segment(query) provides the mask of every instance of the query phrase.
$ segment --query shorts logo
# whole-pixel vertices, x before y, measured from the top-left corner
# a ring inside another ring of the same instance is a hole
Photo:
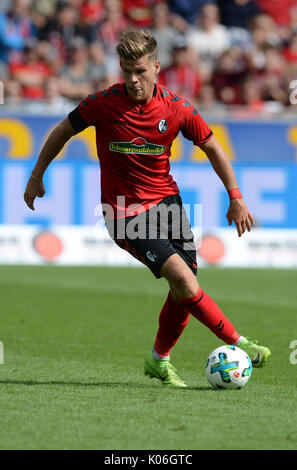
[[[148,251],[146,252],[146,256],[151,262],[155,262],[157,260],[157,256],[156,254],[151,252],[152,251]]]
[[[165,133],[168,129],[168,124],[166,120],[165,119],[161,119],[159,123],[158,128],[161,133]]]

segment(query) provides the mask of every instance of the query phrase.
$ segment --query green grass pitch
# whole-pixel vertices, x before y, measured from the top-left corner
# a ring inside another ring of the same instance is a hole
[[[198,449],[297,449],[297,366],[289,362],[292,355],[291,342],[297,339],[297,270],[271,270],[201,269],[198,278],[203,289],[213,297],[241,334],[257,339],[272,350],[271,362],[263,370],[255,370],[247,387],[239,391],[215,391],[209,386],[204,375],[204,367],[208,354],[222,343],[205,327],[192,318],[172,353],[171,358],[180,375],[188,384],[188,390],[166,389],[159,381],[149,379],[143,375],[143,359],[152,346],[156,331],[159,313],[168,291],[165,280],[156,280],[148,270],[142,268],[48,267],[2,266],[0,270],[1,292],[1,322],[0,339],[4,345],[4,364],[0,364],[0,385],[1,449],[112,449],[116,450],[147,449],[185,450]]]

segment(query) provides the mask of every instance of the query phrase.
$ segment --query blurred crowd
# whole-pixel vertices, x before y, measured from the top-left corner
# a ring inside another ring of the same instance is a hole
[[[290,100],[292,82],[297,79],[297,0],[66,0],[0,0],[0,79],[4,84],[4,103],[10,106],[25,103],[48,112],[58,112],[70,108],[89,93],[105,88],[122,79],[116,52],[116,45],[122,32],[127,29],[138,28],[150,30],[157,39],[162,69],[158,81],[205,110],[219,111],[231,106],[244,112],[259,113],[277,113],[292,107]]]

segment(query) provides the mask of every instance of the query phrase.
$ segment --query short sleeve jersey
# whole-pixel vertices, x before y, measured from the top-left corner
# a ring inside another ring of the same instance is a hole
[[[92,124],[96,129],[96,142],[101,171],[101,202],[112,207],[113,217],[118,218],[131,216],[144,211],[157,204],[165,197],[179,193],[178,187],[170,173],[170,164],[171,146],[179,131],[196,145],[200,145],[208,141],[212,135],[212,131],[199,114],[192,104],[160,85],[155,85],[152,99],[146,105],[141,105],[131,99],[127,93],[125,85],[121,83],[89,96],[78,105],[68,116],[74,130],[79,132]]]

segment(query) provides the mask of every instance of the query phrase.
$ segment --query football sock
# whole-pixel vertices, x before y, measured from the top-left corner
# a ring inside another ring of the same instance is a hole
[[[161,311],[159,318],[159,326],[153,348],[153,354],[156,359],[169,359],[170,352],[185,328],[189,320],[189,312],[182,306],[176,303],[169,293],[165,303]]]
[[[247,339],[243,336],[240,336],[236,342],[235,345],[238,346],[239,346],[241,342],[245,339]]]
[[[236,331],[233,325],[224,315],[216,303],[199,287],[197,294],[193,297],[188,299],[181,299],[181,304],[197,319],[206,326],[219,338],[227,344],[235,344],[241,336]]]
[[[158,360],[164,360],[162,361],[168,360],[170,359],[170,355],[162,356],[157,353],[153,347],[152,351],[154,358]]]

